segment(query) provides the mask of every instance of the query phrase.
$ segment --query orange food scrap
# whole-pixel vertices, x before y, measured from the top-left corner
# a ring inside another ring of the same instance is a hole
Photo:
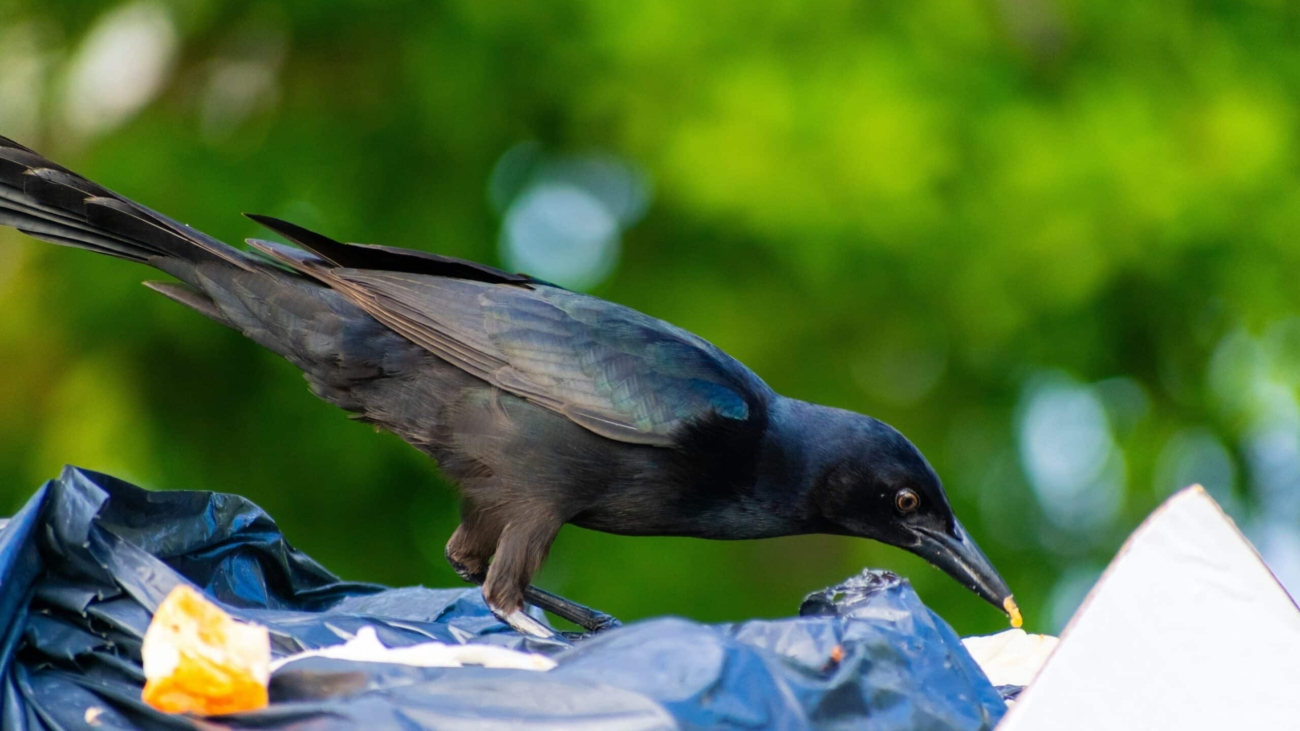
[[[831,660],[835,663],[840,663],[844,660],[845,654],[844,647],[837,645],[832,648],[831,655]]]
[[[270,645],[267,628],[237,621],[188,585],[179,585],[171,592],[158,608],[144,637],[142,651],[146,682],[143,692],[143,701],[155,709],[170,713],[223,714],[262,708],[268,704]]]
[[[1009,617],[1012,628],[1018,628],[1022,627],[1023,621],[1020,611],[1013,598],[1014,597],[1008,596],[1003,603],[1004,608]]]

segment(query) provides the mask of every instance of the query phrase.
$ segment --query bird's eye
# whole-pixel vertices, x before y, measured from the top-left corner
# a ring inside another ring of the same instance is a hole
[[[920,505],[920,499],[916,492],[910,489],[901,489],[896,495],[895,500],[896,508],[900,511],[905,513],[914,511]]]

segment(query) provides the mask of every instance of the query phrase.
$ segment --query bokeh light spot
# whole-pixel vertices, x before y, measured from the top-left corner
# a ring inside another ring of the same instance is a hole
[[[1171,437],[1160,452],[1155,469],[1155,485],[1158,496],[1166,497],[1192,484],[1200,484],[1230,515],[1240,515],[1240,506],[1235,494],[1237,471],[1235,461],[1226,446],[1208,429],[1197,427],[1180,431]]]
[[[87,35],[71,63],[64,99],[64,121],[74,133],[88,136],[107,132],[126,121],[156,96],[167,79],[176,54],[178,42],[176,29],[169,13],[163,5],[153,2],[139,2],[117,8],[103,16]]]
[[[1122,504],[1126,477],[1123,456],[1116,446],[1103,404],[1092,388],[1078,383],[1061,374],[1052,374],[1031,380],[1025,391],[1018,432],[1021,462],[1046,516],[1056,526],[1080,536],[1113,523]]]
[[[599,200],[584,190],[570,185],[545,183],[532,189],[520,197],[508,212],[502,231],[503,256],[509,267],[567,287],[585,289],[598,283],[610,273],[618,258],[620,241],[618,223]]]
[[[497,162],[487,188],[490,202],[504,217],[500,238],[501,256],[509,268],[573,289],[587,289],[601,282],[614,270],[621,251],[621,232],[641,218],[649,202],[650,190],[648,178],[639,169],[611,155],[596,153],[577,155],[548,156],[535,141],[512,146]]]

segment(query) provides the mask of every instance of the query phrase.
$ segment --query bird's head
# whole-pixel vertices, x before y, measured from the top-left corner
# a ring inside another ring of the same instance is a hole
[[[1009,614],[1014,625],[1019,626],[1019,612],[1011,598],[1011,590],[955,516],[937,474],[917,448],[898,431],[876,419],[851,412],[835,411],[823,428],[811,430],[820,436],[810,447],[815,474],[807,496],[826,532],[868,538],[902,548],[922,557],[995,606]]]

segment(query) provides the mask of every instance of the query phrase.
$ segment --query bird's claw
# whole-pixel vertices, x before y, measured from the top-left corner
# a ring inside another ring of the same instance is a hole
[[[446,556],[448,562],[459,577],[468,583],[478,585],[482,585],[486,579],[486,572],[482,571],[476,572],[472,571],[465,562],[454,559],[449,552]]]

